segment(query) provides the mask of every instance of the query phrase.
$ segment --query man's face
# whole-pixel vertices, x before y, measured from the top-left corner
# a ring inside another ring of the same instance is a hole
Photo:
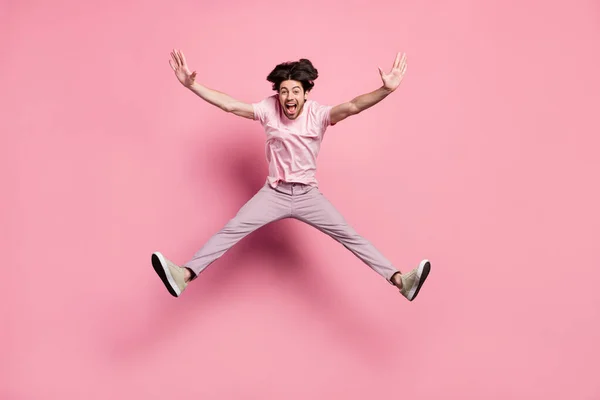
[[[281,83],[279,91],[279,100],[286,116],[290,119],[295,119],[299,116],[303,109],[303,107],[307,97],[307,93],[304,92],[301,82],[293,80],[287,80]]]

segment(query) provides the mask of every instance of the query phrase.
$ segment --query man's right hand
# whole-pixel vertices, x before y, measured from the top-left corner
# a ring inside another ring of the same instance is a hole
[[[196,84],[195,80],[196,76],[196,71],[190,73],[185,57],[181,51],[174,49],[171,53],[172,58],[169,63],[174,71],[176,76],[182,85],[187,88],[207,102],[227,112],[250,119],[254,119],[254,109],[252,104],[242,102],[224,93],[206,87],[201,84]]]
[[[181,51],[174,49],[171,53],[172,58],[169,62],[170,66],[174,71],[176,76],[182,85],[189,88],[194,84],[196,76],[196,71],[192,72],[188,68],[185,57]]]

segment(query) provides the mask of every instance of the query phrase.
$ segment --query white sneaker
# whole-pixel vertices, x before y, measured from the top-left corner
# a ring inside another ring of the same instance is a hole
[[[414,300],[418,294],[430,271],[431,265],[428,260],[423,260],[418,267],[409,272],[405,274],[401,275],[402,285],[402,289],[400,289],[400,293],[404,296],[410,301]]]
[[[185,280],[185,268],[180,267],[164,257],[160,252],[153,253],[151,258],[154,269],[172,296],[179,297],[183,291],[184,291],[188,284]]]

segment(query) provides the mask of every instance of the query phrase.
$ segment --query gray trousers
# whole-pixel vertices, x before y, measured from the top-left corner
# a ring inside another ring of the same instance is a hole
[[[309,224],[328,235],[344,246],[367,265],[384,278],[391,284],[391,277],[398,271],[371,243],[361,236],[350,226],[336,209],[323,195],[318,188],[298,183],[281,183],[274,189],[267,182],[238,212],[223,228],[209,239],[199,251],[183,266],[190,269],[197,275],[219,258],[233,246],[249,234],[267,224],[285,218],[294,218]]]

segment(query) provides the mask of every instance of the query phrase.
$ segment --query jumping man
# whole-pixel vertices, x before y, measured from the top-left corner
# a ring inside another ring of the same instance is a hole
[[[179,297],[193,279],[242,239],[264,225],[286,218],[294,218],[311,225],[340,243],[387,281],[398,288],[401,294],[410,301],[415,299],[430,271],[430,262],[426,259],[408,273],[403,274],[368,241],[356,232],[320,191],[315,177],[318,153],[327,127],[359,113],[380,102],[398,88],[406,72],[406,55],[398,53],[389,74],[379,70],[383,85],[376,90],[333,107],[320,104],[307,98],[319,73],[308,59],[278,64],[267,77],[276,93],[257,103],[245,103],[223,93],[204,86],[196,81],[197,73],[189,70],[184,53],[173,49],[169,63],[181,84],[207,102],[229,113],[261,122],[266,134],[265,152],[268,165],[268,175],[264,186],[184,265],[178,266],[158,252],[153,253],[151,259],[153,267],[171,295]]]

